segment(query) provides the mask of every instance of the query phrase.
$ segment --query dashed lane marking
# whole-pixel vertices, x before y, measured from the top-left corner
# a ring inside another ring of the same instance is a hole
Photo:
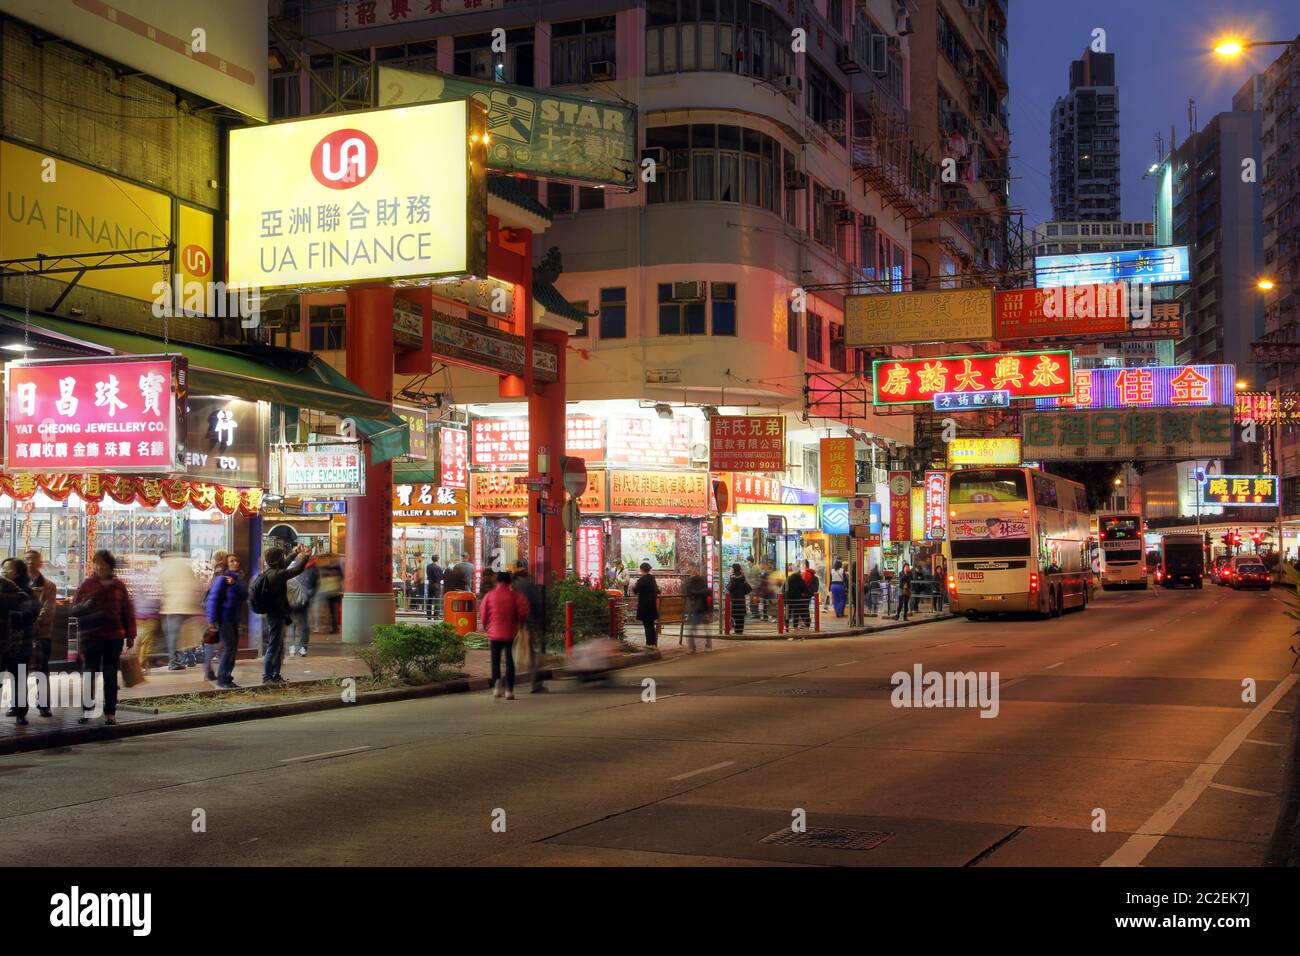
[[[688,779],[692,777],[728,767],[734,765],[736,761],[725,761],[707,767],[676,776],[668,778],[669,783]]]
[[[1246,788],[1241,788],[1215,782],[1209,784],[1210,787],[1215,789],[1244,795],[1266,797],[1270,797],[1275,796],[1275,794],[1263,791]]]
[[[347,755],[367,751],[373,749],[370,745],[329,752],[325,752],[282,759],[278,762],[299,762]]]

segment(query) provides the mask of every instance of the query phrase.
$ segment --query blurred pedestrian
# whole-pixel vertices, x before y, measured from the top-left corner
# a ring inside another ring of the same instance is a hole
[[[513,657],[513,644],[521,626],[525,626],[529,616],[529,605],[523,594],[511,588],[512,575],[502,570],[495,575],[495,585],[482,600],[479,610],[480,627],[488,635],[491,651],[491,680],[494,698],[514,699],[515,665]],[[502,681],[502,657],[505,662],[505,675]]]
[[[38,700],[38,710],[42,717],[52,717],[49,705],[49,682],[53,632],[57,613],[57,585],[43,575],[44,560],[41,551],[29,550],[25,556],[33,594],[41,606],[34,627],[34,636],[32,672],[41,672],[45,677],[44,692],[47,696],[42,700]]]
[[[307,656],[307,647],[310,636],[310,627],[309,612],[319,587],[320,573],[313,557],[309,557],[301,574],[288,580],[286,592],[293,615],[294,633],[294,643],[289,650],[289,655]]]
[[[814,605],[820,600],[820,596],[823,590],[823,584],[815,569],[809,568],[810,573],[805,582],[809,592],[808,608],[805,612],[805,625],[811,628],[813,624],[812,615]]]
[[[226,559],[226,567],[223,572],[215,574],[206,598],[206,611],[209,624],[217,628],[220,651],[220,658],[215,678],[216,687],[223,689],[234,689],[239,686],[232,680],[238,644],[238,627],[244,602],[248,596],[238,555],[229,554]],[[205,648],[218,646],[205,643]]]
[[[636,619],[643,623],[646,645],[649,649],[657,647],[657,621],[659,617],[658,600],[660,590],[649,563],[643,562],[639,567],[640,575],[632,589],[637,599]]]
[[[947,594],[947,568],[943,558],[938,558],[935,567],[935,588],[933,600],[933,610],[937,612],[943,608]]]
[[[184,670],[179,646],[183,625],[187,620],[202,613],[199,596],[200,588],[189,557],[181,552],[167,552],[160,565],[159,578],[161,592],[160,615],[168,656],[167,670]],[[210,666],[205,662],[205,668]]]
[[[761,600],[760,589],[762,570],[761,566],[756,562],[751,554],[747,556],[746,563],[743,568],[743,575],[749,586],[748,596],[745,602],[749,616],[757,619],[759,615],[759,605]]]
[[[538,693],[548,691],[541,678],[545,656],[546,623],[544,595],[539,585],[534,581],[529,573],[526,561],[522,560],[516,561],[516,569],[512,585],[525,599],[528,605],[528,613],[526,622],[533,659],[531,693]]]
[[[288,683],[280,674],[285,651],[284,630],[293,617],[287,594],[288,582],[303,572],[311,555],[311,549],[303,545],[295,549],[293,562],[289,563],[283,550],[277,546],[267,549],[263,555],[264,569],[249,586],[249,599],[253,612],[263,615],[266,640],[263,651],[263,668],[262,683],[280,685]]]
[[[789,626],[792,630],[805,626],[805,622],[809,620],[809,610],[810,592],[802,574],[798,573],[792,566],[791,571],[786,580],[786,601]]]
[[[613,587],[621,592],[625,598],[628,596],[629,586],[629,576],[628,571],[621,559],[615,562],[614,571]]]
[[[103,712],[106,725],[117,724],[115,713],[118,696],[118,671],[123,650],[134,645],[137,631],[133,601],[124,583],[116,574],[117,560],[111,552],[102,549],[94,552],[92,559],[93,574],[84,580],[75,592],[71,614],[79,618],[79,633],[84,667],[82,680],[94,682],[97,674],[102,676],[104,689]],[[83,715],[78,722],[84,724],[90,719],[83,702]]]
[[[6,618],[6,640],[0,648],[0,668],[11,676],[13,704],[7,711],[7,716],[14,716],[18,725],[27,725],[27,678],[32,656],[35,623],[40,611],[40,603],[32,590],[26,563],[20,559],[8,557],[0,568],[6,585],[4,593],[13,596],[0,604],[5,609],[0,611]]]
[[[444,589],[443,593],[448,594],[454,592],[473,592],[473,585],[474,569],[472,565],[462,560],[447,569],[443,581]]]
[[[830,571],[830,595],[836,618],[843,617],[848,595],[847,578],[846,572],[841,559],[836,559]]]
[[[867,607],[869,613],[875,613],[880,600],[883,581],[878,565],[873,565],[868,575],[867,590]]]
[[[318,604],[323,605],[328,617],[328,633],[336,633],[339,629],[339,607],[343,598],[343,583],[342,572],[338,556],[328,554],[320,556],[318,563],[320,578],[318,589]]]
[[[692,573],[687,579],[684,586],[685,607],[685,628],[688,641],[689,653],[694,654],[696,650],[696,639],[697,631],[703,630],[706,638],[706,649],[712,649],[711,632],[708,628],[710,590],[706,579],[697,566],[692,568]]]
[[[731,617],[733,630],[737,634],[743,634],[749,596],[754,590],[748,579],[748,570],[737,563],[732,565],[732,573],[726,587],[731,600]],[[752,556],[750,562],[752,566]]]

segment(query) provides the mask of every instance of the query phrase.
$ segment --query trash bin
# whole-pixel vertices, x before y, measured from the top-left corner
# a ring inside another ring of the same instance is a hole
[[[477,630],[476,598],[472,592],[464,591],[452,591],[445,594],[443,599],[444,621],[452,626],[456,633],[464,635]]]

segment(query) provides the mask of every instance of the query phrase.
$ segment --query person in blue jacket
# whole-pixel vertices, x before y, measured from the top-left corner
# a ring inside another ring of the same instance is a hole
[[[232,680],[238,642],[238,624],[242,610],[243,603],[248,597],[247,588],[237,555],[228,554],[224,571],[216,568],[205,602],[205,609],[208,621],[218,627],[221,650],[221,654],[215,685],[226,690],[239,686]]]

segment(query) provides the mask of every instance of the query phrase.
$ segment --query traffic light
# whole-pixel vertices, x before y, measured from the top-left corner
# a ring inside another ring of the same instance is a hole
[[[1251,532],[1251,538],[1254,545],[1254,549],[1257,554],[1260,549],[1260,545],[1263,543],[1264,534],[1261,530],[1256,529]]]

